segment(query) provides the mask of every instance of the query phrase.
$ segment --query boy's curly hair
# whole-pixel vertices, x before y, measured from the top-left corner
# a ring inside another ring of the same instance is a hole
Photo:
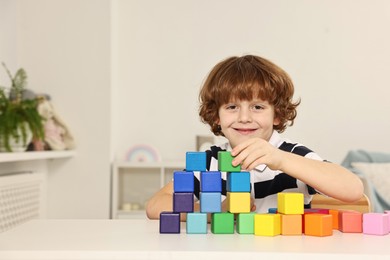
[[[279,118],[280,124],[274,125],[274,129],[282,133],[288,125],[293,125],[295,119],[297,115],[296,107],[300,104],[300,100],[293,102],[294,87],[292,81],[287,73],[275,64],[258,56],[248,55],[240,57],[231,57],[226,59],[215,65],[209,74],[200,92],[199,97],[200,104],[199,113],[202,122],[209,124],[212,132],[216,135],[223,135],[218,124],[216,123],[219,117],[218,113],[220,106],[228,103],[234,100],[246,100],[259,99],[267,101],[274,106],[275,112],[275,118]]]

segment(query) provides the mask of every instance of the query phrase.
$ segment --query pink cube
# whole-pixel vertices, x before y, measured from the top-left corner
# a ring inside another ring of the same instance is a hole
[[[389,214],[377,213],[367,213],[363,214],[363,234],[380,235],[385,235],[389,233]]]

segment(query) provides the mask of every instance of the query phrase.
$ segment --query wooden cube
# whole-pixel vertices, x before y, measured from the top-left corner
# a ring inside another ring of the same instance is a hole
[[[251,192],[250,173],[248,172],[228,172],[227,174],[226,187],[227,191],[234,192]]]
[[[200,192],[200,212],[206,213],[210,213],[221,212],[221,193],[215,192]]]
[[[207,234],[207,213],[194,212],[192,213],[187,213],[186,230],[187,234]]]
[[[284,235],[302,235],[302,215],[289,215],[281,214],[281,234]]]
[[[377,213],[366,213],[364,214],[363,215],[363,232],[364,234],[377,235],[387,235],[389,232],[389,214]]]
[[[332,215],[328,214],[320,214],[314,213],[312,214],[305,214],[304,217],[305,227],[304,234],[310,236],[317,236],[321,237],[325,236],[329,236],[333,235]]]
[[[329,212],[330,215],[332,215],[332,221],[333,229],[338,230],[340,229],[339,224],[339,210],[334,209],[330,209]]]
[[[212,214],[211,225],[211,232],[215,234],[234,234],[234,214],[226,212],[222,212],[224,213],[214,213]]]
[[[228,172],[240,172],[241,170],[241,165],[233,166],[232,163],[233,158],[230,152],[225,151],[221,151],[219,152],[218,153],[218,169],[219,171]]]
[[[193,172],[181,171],[175,171],[173,174],[173,180],[174,188],[174,192],[194,192],[194,174]]]
[[[217,171],[206,171],[200,173],[200,186],[201,184],[200,191],[203,192],[222,192],[222,183],[221,172]]]
[[[193,212],[194,210],[194,194],[192,193],[180,193],[174,192],[173,197],[173,211],[176,212]]]
[[[161,212],[160,215],[159,223],[160,233],[168,234],[179,233],[180,233],[180,213],[174,212]]]
[[[206,152],[187,152],[186,155],[186,171],[206,171],[206,164],[207,166],[206,159]]]
[[[281,233],[281,215],[279,214],[255,214],[254,221],[254,234],[258,236],[273,236],[280,235]]]
[[[239,213],[237,217],[236,223],[236,227],[237,233],[242,234],[254,234],[254,219],[255,213],[253,212],[249,212],[251,213]]]
[[[284,214],[303,214],[304,212],[304,197],[302,193],[291,193],[283,192],[277,194],[277,200],[278,204],[277,209],[278,207],[278,212]]]
[[[339,211],[339,230],[344,233],[362,233],[362,213],[356,211],[348,210],[350,211],[341,210],[343,211]]]
[[[250,211],[251,204],[250,199],[250,193],[248,192],[227,192],[227,210],[232,213],[249,213]]]

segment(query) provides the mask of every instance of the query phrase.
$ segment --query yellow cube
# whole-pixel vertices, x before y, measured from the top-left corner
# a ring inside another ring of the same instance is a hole
[[[303,214],[304,212],[304,197],[302,193],[290,193],[284,192],[282,193],[278,193],[277,195],[278,207],[278,213],[285,214]]]
[[[280,235],[281,233],[281,215],[279,214],[256,214],[254,218],[254,234],[258,236],[273,236]]]
[[[232,213],[249,213],[251,205],[250,200],[250,193],[248,192],[227,192],[227,210]]]

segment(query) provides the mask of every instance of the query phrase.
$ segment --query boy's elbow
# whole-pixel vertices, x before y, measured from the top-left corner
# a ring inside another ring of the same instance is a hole
[[[355,187],[351,189],[350,194],[346,200],[346,202],[355,202],[359,200],[364,197],[364,186],[360,178],[356,178],[356,184],[351,186]]]

